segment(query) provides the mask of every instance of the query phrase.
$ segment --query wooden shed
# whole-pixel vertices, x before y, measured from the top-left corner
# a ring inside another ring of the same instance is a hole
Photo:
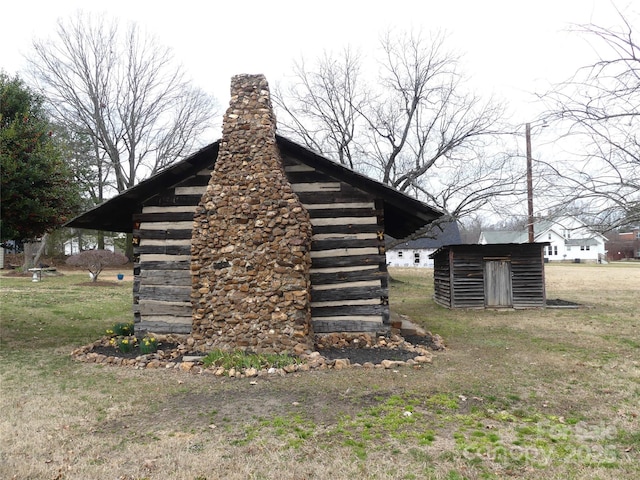
[[[437,303],[448,308],[528,308],[545,307],[546,301],[544,266],[544,248],[548,243],[528,243],[522,244],[508,243],[506,244],[486,244],[452,245],[444,246],[429,256],[434,259],[434,298]]]
[[[389,328],[388,291],[384,241],[385,232],[396,238],[404,238],[425,225],[440,217],[442,213],[402,193],[343,166],[281,136],[277,136],[277,143],[282,156],[285,172],[294,190],[310,214],[312,226],[311,304],[312,324],[315,333],[342,332],[380,332]],[[133,297],[136,328],[162,333],[190,333],[192,324],[190,259],[194,212],[206,188],[218,155],[219,142],[216,142],[69,222],[69,227],[132,233],[135,253]]]

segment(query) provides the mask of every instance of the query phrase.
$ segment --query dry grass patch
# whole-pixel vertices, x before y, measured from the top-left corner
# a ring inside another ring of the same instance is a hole
[[[484,311],[451,311],[433,304],[431,271],[394,269],[391,296],[392,307],[445,339],[450,349],[434,354],[434,364],[417,369],[317,371],[251,381],[188,374],[175,371],[140,370],[76,363],[68,355],[73,348],[97,339],[110,324],[130,318],[130,283],[105,289],[78,286],[85,275],[71,275],[34,284],[24,279],[0,279],[2,326],[0,420],[0,478],[77,479],[282,479],[367,478],[390,479],[568,478],[630,479],[639,477],[640,345],[638,307],[640,265],[548,265],[546,270],[549,297],[583,302],[590,307],[576,310]]]

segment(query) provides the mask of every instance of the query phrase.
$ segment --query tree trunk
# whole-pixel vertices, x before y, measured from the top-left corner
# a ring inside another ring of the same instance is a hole
[[[129,261],[133,261],[134,259],[133,244],[133,236],[131,233],[127,233],[126,236],[126,241],[125,254],[129,259]]]
[[[43,252],[46,245],[46,239],[48,234],[45,234],[42,238],[40,242],[24,242],[24,259],[22,267],[22,270],[26,272],[28,269],[32,268],[36,265],[40,258]]]
[[[23,261],[22,269],[25,273],[29,269],[33,267],[34,263],[33,263],[35,255],[36,244],[32,242],[24,242],[23,247],[24,260]]]

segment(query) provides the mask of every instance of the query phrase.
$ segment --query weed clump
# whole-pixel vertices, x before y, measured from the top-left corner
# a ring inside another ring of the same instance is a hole
[[[244,352],[239,350],[229,351],[231,352],[215,349],[203,358],[203,363],[206,368],[213,366],[222,367],[226,370],[233,368],[238,369],[247,369],[252,368],[256,369],[277,368],[283,368],[287,366],[301,363],[300,359],[294,356],[285,354],[259,354]]]

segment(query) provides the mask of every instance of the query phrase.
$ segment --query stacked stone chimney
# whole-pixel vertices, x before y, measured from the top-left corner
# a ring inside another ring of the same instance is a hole
[[[233,349],[237,348],[258,353],[299,353],[313,346],[310,312],[310,252],[312,231],[308,213],[298,199],[286,177],[275,137],[276,124],[266,78],[261,75],[239,75],[232,78],[230,105],[223,119],[223,132],[216,164],[207,188],[195,213],[192,237],[191,263],[193,316],[192,335],[212,348]]]

